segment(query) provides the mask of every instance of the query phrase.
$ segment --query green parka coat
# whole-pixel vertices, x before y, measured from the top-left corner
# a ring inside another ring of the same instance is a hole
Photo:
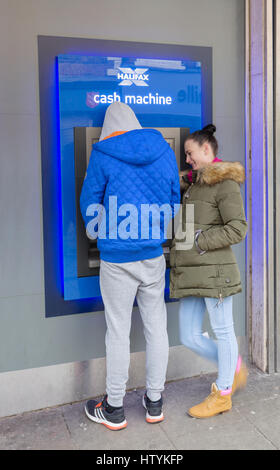
[[[190,296],[222,298],[238,293],[242,290],[239,270],[235,256],[230,246],[240,242],[246,237],[247,227],[242,198],[240,192],[240,184],[245,181],[245,169],[239,162],[219,162],[205,166],[192,174],[193,183],[188,182],[187,177],[183,178],[182,215],[182,232],[180,236],[176,235],[172,243],[170,254],[170,298],[180,298]],[[194,209],[193,217],[195,237],[191,233],[191,244],[182,245],[182,240],[189,238],[189,226],[185,219],[190,220],[190,209],[189,205],[193,205]]]

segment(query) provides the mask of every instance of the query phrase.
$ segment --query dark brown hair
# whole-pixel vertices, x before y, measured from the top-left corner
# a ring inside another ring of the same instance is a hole
[[[214,155],[216,156],[218,152],[218,143],[215,137],[214,138],[214,134],[216,131],[216,126],[212,124],[209,124],[202,129],[194,132],[193,133],[188,135],[185,141],[192,140],[196,142],[201,146],[206,142],[207,142],[211,145]]]

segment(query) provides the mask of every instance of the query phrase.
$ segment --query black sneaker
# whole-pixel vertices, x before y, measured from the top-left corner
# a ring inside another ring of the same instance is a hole
[[[101,403],[94,400],[90,400],[86,403],[85,407],[85,411],[86,415],[89,419],[93,421],[104,425],[108,428],[112,430],[119,430],[123,429],[127,426],[127,422],[124,415],[124,407],[118,407],[118,408],[110,406],[107,401],[107,395],[105,395]]]
[[[162,412],[162,406],[163,402],[161,397],[158,401],[152,401],[148,398],[146,392],[143,398],[143,405],[144,407],[147,411],[146,416],[146,421],[149,423],[155,423],[160,422],[164,420],[164,416]]]

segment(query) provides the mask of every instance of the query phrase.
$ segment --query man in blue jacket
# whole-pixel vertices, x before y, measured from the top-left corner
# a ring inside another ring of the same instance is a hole
[[[105,310],[107,328],[106,337],[106,361],[107,367],[106,394],[101,403],[91,400],[86,403],[85,411],[88,418],[113,430],[124,429],[127,425],[124,413],[123,403],[128,377],[130,354],[130,332],[132,312],[135,296],[143,322],[146,345],[146,392],[143,398],[143,405],[146,410],[146,420],[152,424],[163,420],[161,392],[164,388],[168,359],[168,344],[166,310],[164,295],[166,266],[162,245],[166,238],[166,224],[174,214],[174,207],[180,203],[180,190],[178,170],[174,153],[160,133],[153,129],[143,129],[131,108],[123,103],[115,102],[107,108],[99,142],[94,145],[83,186],[80,201],[81,210],[89,238],[98,238],[97,245],[100,252],[100,287]]]

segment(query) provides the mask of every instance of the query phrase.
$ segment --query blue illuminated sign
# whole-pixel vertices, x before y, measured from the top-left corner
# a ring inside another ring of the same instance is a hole
[[[84,299],[100,297],[99,280],[98,276],[77,277],[77,251],[74,146],[74,127],[102,127],[106,109],[113,101],[121,101],[131,106],[143,127],[168,127],[189,128],[191,132],[202,127],[202,64],[198,61],[156,59],[154,58],[108,57],[61,54],[57,58],[57,71],[59,99],[60,157],[61,175],[62,223],[63,273],[64,284],[63,289],[65,300]],[[167,272],[167,284],[170,276]]]

